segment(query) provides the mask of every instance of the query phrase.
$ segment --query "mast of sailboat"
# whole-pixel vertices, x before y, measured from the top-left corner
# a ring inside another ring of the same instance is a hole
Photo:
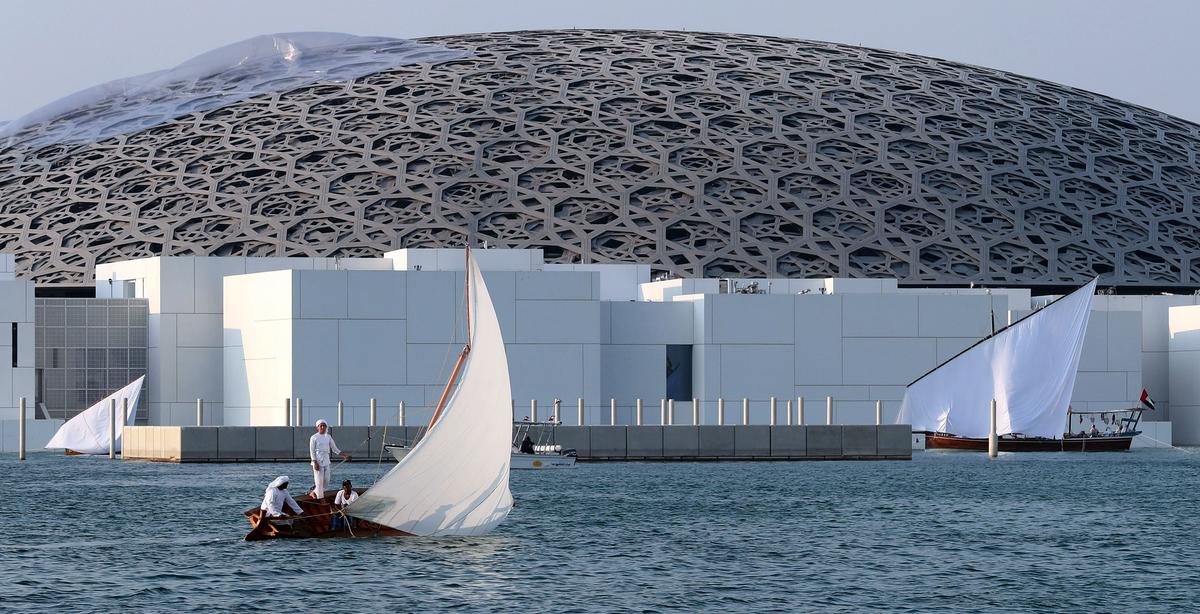
[[[994,310],[992,319],[993,323],[993,332],[944,361],[912,381],[906,386],[912,386],[929,375],[946,365],[968,351],[990,339],[1016,326],[1032,316],[1076,292],[1073,291],[1056,298],[1040,308],[1032,310],[1030,313],[1019,319],[998,330],[994,329]]]
[[[465,247],[464,292],[466,339],[464,346],[455,364],[451,374],[440,397],[434,413],[426,430],[431,429],[437,421],[451,393],[471,349],[470,312],[470,290],[471,268],[470,248],[469,244]]]

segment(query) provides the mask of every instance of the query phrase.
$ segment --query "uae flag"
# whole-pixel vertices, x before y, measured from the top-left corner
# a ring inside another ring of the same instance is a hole
[[[1154,403],[1152,399],[1149,395],[1146,389],[1143,389],[1140,398],[1141,403],[1146,407],[1151,410],[1155,409]]]

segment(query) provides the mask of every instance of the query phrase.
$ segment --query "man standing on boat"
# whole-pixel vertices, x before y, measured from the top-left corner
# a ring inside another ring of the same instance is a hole
[[[325,489],[329,483],[331,454],[336,453],[347,461],[351,460],[351,456],[342,452],[337,446],[332,437],[328,432],[328,424],[323,418],[316,422],[317,432],[310,437],[309,447],[311,464],[313,469],[314,483],[313,498],[318,500],[323,499]]]

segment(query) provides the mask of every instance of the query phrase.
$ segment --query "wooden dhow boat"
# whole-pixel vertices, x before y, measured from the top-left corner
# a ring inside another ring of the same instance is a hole
[[[1093,281],[974,344],[907,385],[896,423],[912,425],[913,432],[924,433],[926,449],[945,449],[987,451],[990,432],[990,404],[996,402],[996,429],[999,451],[1095,451],[1128,450],[1136,431],[1141,409],[1100,412],[1074,412],[1069,409],[1097,280]],[[1106,434],[1097,432],[1071,433],[1070,417],[1082,415],[1114,415],[1123,413],[1133,414],[1121,419],[1120,427]]]
[[[468,247],[464,288],[466,340],[423,437],[404,454],[401,460],[343,510],[353,524],[345,529],[332,529],[334,515],[344,513],[333,508],[331,492],[322,501],[298,498],[303,514],[263,519],[257,507],[245,512],[253,527],[246,540],[277,538],[480,535],[491,531],[508,516],[513,502],[509,488],[511,417],[511,392],[508,365],[499,323],[478,263]]]

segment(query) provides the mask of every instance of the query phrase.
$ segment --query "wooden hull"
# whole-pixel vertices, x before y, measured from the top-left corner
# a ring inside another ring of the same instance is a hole
[[[1090,452],[1109,451],[1126,451],[1130,449],[1133,436],[1122,436],[1074,437],[1063,439],[1023,439],[1003,438],[999,439],[999,450],[1005,452],[1051,452],[1074,451]],[[988,438],[968,438],[940,433],[926,433],[925,449],[941,449],[979,451],[986,452],[988,448]]]
[[[337,491],[333,491],[320,500],[316,500],[306,497],[297,498],[297,502],[303,510],[303,514],[289,517],[272,518],[262,522],[262,510],[256,507],[249,509],[244,512],[252,527],[251,531],[244,537],[246,541],[289,538],[294,539],[350,537],[360,538],[371,537],[404,537],[412,534],[362,520],[350,519],[354,523],[352,527],[335,529],[331,528],[334,512],[333,501]],[[360,494],[366,489],[356,489]]]

